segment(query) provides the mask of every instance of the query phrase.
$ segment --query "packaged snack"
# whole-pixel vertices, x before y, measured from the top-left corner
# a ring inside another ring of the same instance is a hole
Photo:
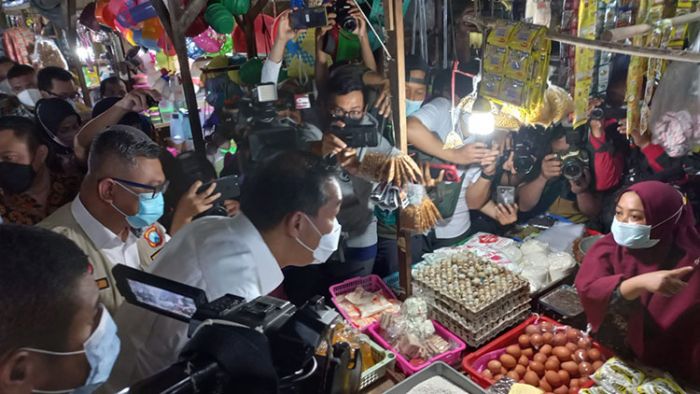
[[[635,393],[636,389],[645,379],[645,374],[641,371],[627,364],[616,357],[612,357],[603,364],[594,374],[592,378],[596,383],[611,392],[623,394],[630,394]]]
[[[641,385],[637,389],[637,394],[684,394],[686,393],[673,379],[663,378],[658,378],[648,381]]]

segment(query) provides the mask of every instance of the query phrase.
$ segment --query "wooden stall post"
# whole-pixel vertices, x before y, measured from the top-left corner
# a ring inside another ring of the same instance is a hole
[[[383,0],[385,15],[386,29],[389,36],[388,42],[389,52],[393,58],[388,65],[388,72],[392,97],[392,115],[395,120],[394,127],[396,145],[403,153],[407,153],[405,94],[405,60],[403,6],[401,0]],[[411,283],[411,256],[410,233],[401,230],[401,224],[397,220],[397,236],[399,267],[399,279],[401,288],[405,291],[404,295],[408,297],[412,294]]]
[[[68,42],[68,46],[69,50],[67,62],[76,72],[81,89],[84,94],[83,101],[85,105],[91,108],[92,104],[90,96],[90,91],[87,86],[81,63],[76,53],[73,49],[77,42],[77,36],[76,19],[76,0],[68,0],[66,12],[67,12],[67,24],[68,28],[66,32],[66,38]]]
[[[206,155],[202,126],[199,117],[199,110],[190,71],[185,40],[185,31],[191,24],[208,2],[205,0],[193,0],[189,2],[187,8],[183,9],[179,1],[169,0],[152,0],[152,3],[165,30],[172,42],[176,52],[180,69],[180,74],[187,107],[195,150],[200,155]],[[168,1],[167,9],[164,1]]]

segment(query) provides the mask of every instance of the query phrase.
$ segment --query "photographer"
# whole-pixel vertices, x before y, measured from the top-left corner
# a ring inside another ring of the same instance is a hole
[[[334,168],[328,166],[316,155],[297,151],[284,151],[263,162],[256,172],[246,178],[241,191],[241,213],[234,218],[216,217],[202,218],[185,227],[158,256],[158,261],[148,270],[153,274],[203,289],[210,301],[228,293],[243,297],[249,301],[259,296],[271,293],[283,282],[282,269],[289,266],[304,266],[317,261],[325,261],[337,247],[340,227],[336,219],[341,203],[341,195]],[[129,304],[123,304],[116,317],[123,349],[108,383],[106,392],[113,393],[159,371],[177,361],[178,354],[187,341],[187,324]]]
[[[533,174],[537,177],[518,188],[518,193],[521,211],[529,213],[534,216],[546,212],[561,216],[577,223],[582,223],[598,215],[601,209],[601,197],[594,190],[593,175],[588,163],[583,162],[584,155],[587,162],[587,152],[579,146],[571,146],[576,132],[569,126],[558,124],[552,127],[549,146],[549,153],[542,158],[539,174]],[[564,177],[568,168],[580,172],[570,180]],[[568,158],[569,162],[563,162],[561,158]],[[570,162],[571,167],[567,167]]]
[[[115,325],[108,311],[98,303],[98,292],[87,256],[73,242],[62,236],[47,230],[34,227],[4,224],[0,226],[0,249],[4,255],[0,268],[0,393],[36,393],[91,392],[106,380],[119,353],[120,345]]]

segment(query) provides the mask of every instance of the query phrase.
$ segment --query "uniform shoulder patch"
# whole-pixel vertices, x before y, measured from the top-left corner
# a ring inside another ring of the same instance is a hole
[[[153,248],[160,247],[163,243],[165,238],[161,232],[161,231],[157,226],[153,225],[146,230],[143,235],[144,238],[147,242],[149,246]]]

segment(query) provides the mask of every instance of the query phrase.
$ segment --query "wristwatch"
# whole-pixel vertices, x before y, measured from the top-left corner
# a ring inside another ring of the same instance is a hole
[[[485,179],[491,181],[495,178],[495,173],[491,175],[489,175],[485,174],[482,170],[480,177]]]

